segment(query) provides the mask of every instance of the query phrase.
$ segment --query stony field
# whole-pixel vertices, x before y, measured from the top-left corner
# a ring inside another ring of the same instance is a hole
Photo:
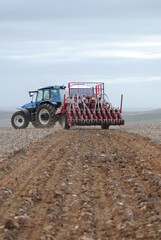
[[[160,239],[161,233],[161,207],[160,203],[161,195],[161,153],[160,136],[161,130],[159,121],[156,128],[152,124],[149,133],[149,124],[147,127],[147,132],[141,123],[138,130],[137,126],[128,125],[120,129],[102,130],[98,128],[76,128],[69,131],[60,130],[60,128],[46,130],[30,129],[18,131],[11,129],[0,129],[0,135],[1,156],[0,161],[0,239],[17,240],[72,240],[76,240],[151,239]],[[141,136],[137,134],[132,134],[126,131],[134,131],[147,137]]]
[[[50,134],[52,134],[56,131],[62,130],[61,129],[61,127],[57,126],[51,129],[39,129],[29,128],[25,130],[15,130],[12,128],[0,128],[0,157],[6,157],[9,153],[13,154],[12,153],[19,150],[27,149],[32,146],[31,144],[41,138]],[[161,121],[154,121],[152,122],[146,122],[128,123],[127,122],[125,126],[117,127],[111,127],[112,131],[118,129],[122,131],[126,131],[130,133],[135,133],[145,137],[148,137],[155,142],[160,143],[161,143]],[[81,128],[85,129],[89,129],[91,128],[83,127]],[[101,129],[98,127],[94,127],[94,129]]]
[[[55,129],[37,129],[31,128],[23,130],[15,130],[11,128],[10,129],[6,128],[2,128],[1,130],[0,128],[0,157],[5,157],[9,154],[12,154],[17,151],[22,150],[26,150],[30,149],[37,140],[41,138],[41,139],[50,134],[52,134],[57,130]]]
[[[144,122],[129,123],[125,123],[127,124],[119,129],[126,131],[130,133],[135,133],[145,137],[148,137],[155,142],[160,143],[161,143],[161,121],[153,121],[151,122],[148,121]]]

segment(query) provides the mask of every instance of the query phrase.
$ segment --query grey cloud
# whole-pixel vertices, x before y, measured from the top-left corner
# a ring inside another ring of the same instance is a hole
[[[161,19],[159,22],[155,20],[141,20],[143,21],[135,20],[125,21],[121,20],[117,21],[97,20],[96,19],[92,20],[90,18],[87,22],[85,19],[72,21],[70,18],[70,20],[55,22],[54,21],[50,22],[43,21],[33,22],[28,21],[18,22],[8,22],[0,23],[0,41],[9,41],[12,45],[12,42],[23,41],[33,41],[50,40],[67,41],[88,40],[92,41],[103,40],[123,40],[127,39],[130,40],[130,38],[134,40],[136,37],[136,35],[144,36],[145,35],[161,35]]]
[[[147,18],[160,18],[160,14],[161,4],[160,0],[80,0],[33,0],[13,0],[1,0],[0,17],[1,20],[40,20],[51,19],[82,18],[95,18],[118,19],[122,18],[125,19],[134,19],[138,18],[142,19]]]
[[[0,0],[0,87],[4,89],[0,96],[0,102],[6,99],[4,104],[9,105],[20,105],[28,100],[28,91],[36,89],[40,86],[51,84],[63,84],[67,85],[67,81],[101,80],[106,82],[106,91],[109,94],[113,104],[117,106],[121,92],[125,93],[125,105],[131,107],[143,106],[144,107],[158,107],[161,100],[160,90],[161,88],[161,59],[146,59],[130,58],[131,50],[136,50],[153,54],[161,54],[159,46],[154,47],[155,42],[161,43],[161,0]],[[116,54],[113,58],[108,54],[104,57],[104,53],[107,53],[107,48],[111,51],[126,49],[128,53],[125,59]],[[6,98],[6,88],[10,98]],[[93,52],[89,58],[89,50]],[[96,51],[98,57],[93,57]],[[110,41],[114,44],[107,46]],[[138,94],[138,89],[141,89],[140,94]],[[152,45],[146,45],[147,41]],[[129,46],[132,43],[134,47]],[[73,56],[77,58],[72,60]],[[84,57],[78,58],[80,55]],[[151,93],[152,98],[149,97]]]

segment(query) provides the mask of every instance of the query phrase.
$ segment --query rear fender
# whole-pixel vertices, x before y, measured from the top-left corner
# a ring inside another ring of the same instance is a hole
[[[51,104],[55,106],[58,104],[56,102],[48,101],[42,101],[41,100],[40,105],[46,103]]]
[[[22,111],[28,121],[31,121],[31,114],[27,109],[23,108],[18,108],[18,110]]]

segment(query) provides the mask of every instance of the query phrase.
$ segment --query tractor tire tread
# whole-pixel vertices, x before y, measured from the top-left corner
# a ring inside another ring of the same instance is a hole
[[[50,105],[52,104],[45,103],[43,104],[41,104],[37,110],[35,115],[36,117],[35,123],[34,124],[41,128],[49,128],[55,125],[55,124],[57,120],[56,116],[55,115],[56,110],[55,106]],[[40,110],[44,109],[43,108],[48,110],[50,114],[50,119],[49,123],[45,125],[41,124],[41,122],[39,120],[39,114]]]

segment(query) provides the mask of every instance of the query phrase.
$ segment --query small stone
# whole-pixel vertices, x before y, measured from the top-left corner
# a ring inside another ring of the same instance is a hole
[[[106,155],[104,154],[99,155],[102,157],[106,157]]]
[[[12,191],[8,188],[5,189],[5,194],[9,195],[12,194]]]
[[[32,195],[33,191],[31,190],[29,190],[29,195]]]
[[[25,215],[17,216],[13,217],[16,219],[21,219],[19,220],[24,219],[29,219],[30,218],[27,214],[23,214]]]
[[[125,204],[122,202],[118,202],[119,205],[122,206]]]
[[[72,194],[73,197],[77,197],[77,195],[76,194]]]
[[[118,230],[121,230],[122,229],[122,225],[120,224],[118,224],[117,227]]]
[[[152,226],[152,224],[148,224],[145,226],[150,227]]]
[[[140,212],[141,211],[145,212],[146,210],[146,206],[142,206],[144,207],[140,208]]]
[[[0,226],[0,230],[4,229],[4,227],[6,226],[2,225]]]
[[[111,220],[109,220],[105,223],[108,225],[112,225],[113,221]]]
[[[75,228],[76,231],[79,227],[79,225],[76,225]]]

